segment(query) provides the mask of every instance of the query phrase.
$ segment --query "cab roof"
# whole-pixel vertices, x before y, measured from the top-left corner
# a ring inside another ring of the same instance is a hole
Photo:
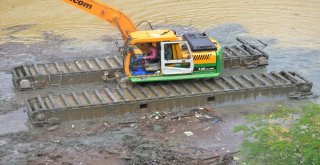
[[[145,31],[140,31],[132,32],[130,33],[131,41],[132,44],[141,43],[155,42],[168,41],[174,41],[178,40],[178,37],[176,36],[174,31],[170,30],[147,30]]]

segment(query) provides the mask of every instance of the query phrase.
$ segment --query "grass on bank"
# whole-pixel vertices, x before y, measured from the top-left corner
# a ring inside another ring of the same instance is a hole
[[[234,128],[235,132],[243,131],[246,139],[242,144],[240,152],[240,160],[245,164],[252,164],[293,165],[297,164],[314,165],[320,165],[320,105],[318,104],[310,103],[309,105],[299,108],[290,108],[287,106],[279,105],[276,111],[266,114],[251,114],[246,117],[250,124],[246,125],[241,125]]]

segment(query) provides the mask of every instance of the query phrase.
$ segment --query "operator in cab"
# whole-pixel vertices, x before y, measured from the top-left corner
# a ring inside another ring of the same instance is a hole
[[[139,56],[132,61],[132,63],[135,63],[142,60],[147,60],[151,62],[151,63],[155,62],[159,62],[157,61],[158,59],[158,51],[156,47],[151,44],[153,43],[147,43],[147,45],[148,51],[147,56]]]
[[[156,47],[155,47],[150,43],[148,43],[149,53],[148,51],[148,56],[145,56],[144,59],[147,60],[152,60],[153,61],[158,59],[158,51]]]

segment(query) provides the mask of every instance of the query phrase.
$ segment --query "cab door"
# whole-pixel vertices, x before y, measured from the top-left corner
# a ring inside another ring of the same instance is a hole
[[[184,74],[189,74],[193,72],[194,68],[194,63],[192,53],[190,48],[187,42],[183,41],[176,41],[174,42],[161,42],[161,73],[165,75]]]

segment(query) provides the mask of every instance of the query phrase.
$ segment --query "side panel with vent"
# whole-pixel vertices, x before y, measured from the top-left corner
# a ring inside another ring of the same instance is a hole
[[[214,66],[216,64],[217,60],[216,56],[216,52],[212,51],[210,52],[193,52],[193,57],[195,65],[195,67],[199,66],[203,67],[208,66]]]

